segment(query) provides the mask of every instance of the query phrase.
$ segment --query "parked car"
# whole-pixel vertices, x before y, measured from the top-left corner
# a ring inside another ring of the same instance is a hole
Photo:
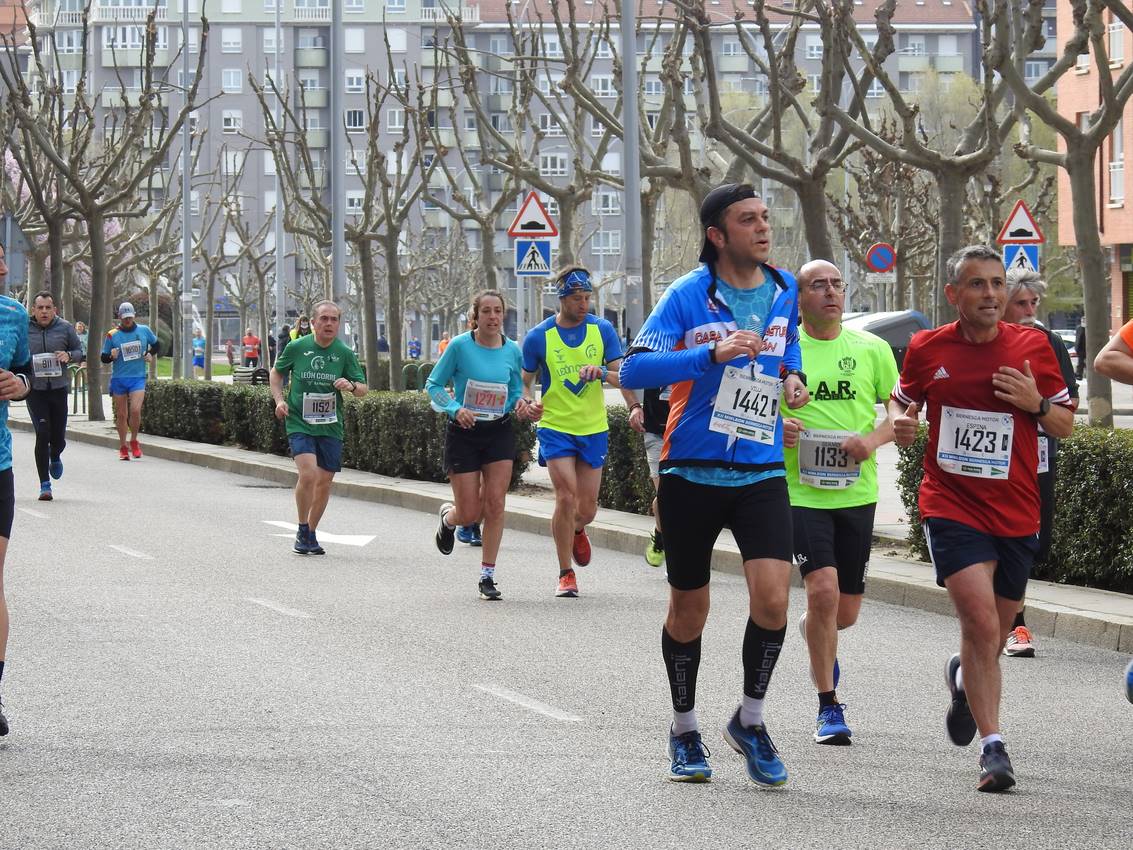
[[[926,315],[914,310],[897,311],[869,313],[848,313],[842,318],[844,326],[874,333],[891,345],[899,369],[901,367],[912,335],[918,331],[932,327]]]
[[[1060,337],[1065,344],[1072,357],[1076,356],[1075,342],[1076,340],[1076,329],[1052,329],[1053,333]]]

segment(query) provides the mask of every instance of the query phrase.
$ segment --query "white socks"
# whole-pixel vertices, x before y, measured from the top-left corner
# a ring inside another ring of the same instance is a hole
[[[742,701],[739,711],[739,717],[741,725],[748,727],[760,725],[764,724],[763,713],[764,698],[757,699],[750,697],[745,694],[742,699]]]
[[[673,735],[678,736],[698,729],[698,724],[695,709],[684,712],[673,712],[672,731]]]

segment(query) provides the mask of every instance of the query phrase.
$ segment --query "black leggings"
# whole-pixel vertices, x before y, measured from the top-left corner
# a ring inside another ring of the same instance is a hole
[[[27,404],[36,432],[35,459],[40,481],[45,482],[49,480],[49,461],[58,459],[65,448],[66,442],[65,438],[68,409],[68,389],[64,387],[59,389],[32,391],[27,398]]]

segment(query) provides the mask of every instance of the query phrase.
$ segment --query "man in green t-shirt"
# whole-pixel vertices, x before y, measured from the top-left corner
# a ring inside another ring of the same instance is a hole
[[[286,422],[286,431],[299,476],[295,491],[298,514],[298,529],[293,549],[298,554],[326,554],[316,539],[316,528],[329,500],[331,484],[341,465],[344,432],[341,413],[342,393],[349,392],[358,398],[368,393],[362,370],[352,349],[337,338],[341,316],[339,308],[332,301],[321,301],[314,307],[313,333],[293,340],[281,353],[270,373],[271,392],[276,403],[275,415]],[[284,375],[291,373],[290,385],[284,398]]]
[[[819,692],[819,710],[814,738],[820,744],[850,745],[851,734],[835,691],[838,681],[837,632],[856,623],[864,593],[878,491],[875,450],[894,438],[889,417],[876,427],[876,401],[888,399],[899,375],[890,345],[872,333],[841,327],[846,287],[836,266],[817,259],[803,266],[797,275],[801,323],[800,344],[812,400],[784,422],[785,461],[792,514],[795,557],[805,582],[808,604],[799,626],[808,645],[812,678]]]

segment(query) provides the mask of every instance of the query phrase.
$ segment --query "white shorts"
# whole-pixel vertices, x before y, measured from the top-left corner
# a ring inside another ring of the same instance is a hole
[[[656,478],[659,476],[659,465],[664,439],[662,435],[654,434],[650,432],[645,432],[644,439],[645,453],[651,477]]]

